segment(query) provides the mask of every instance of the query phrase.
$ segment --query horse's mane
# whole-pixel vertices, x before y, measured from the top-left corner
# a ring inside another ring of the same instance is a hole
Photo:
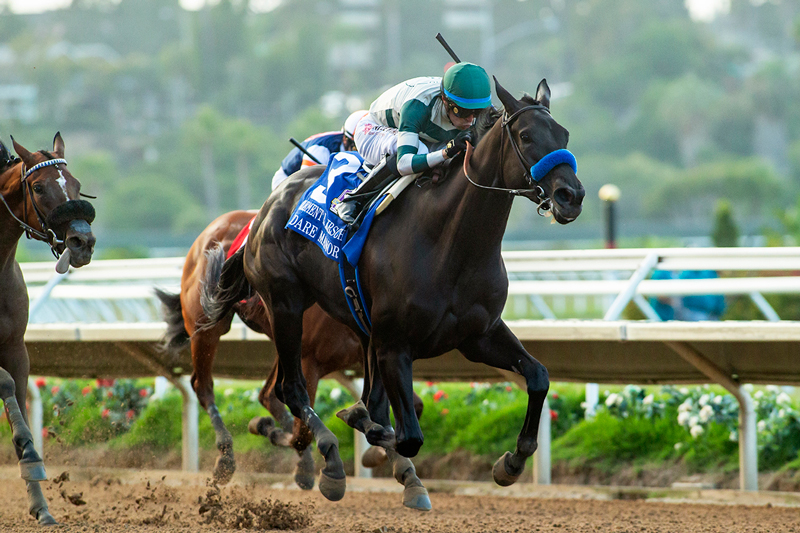
[[[483,137],[494,125],[504,112],[503,108],[498,109],[493,107],[491,107],[478,115],[474,128],[476,136],[476,145]],[[528,105],[537,105],[540,103],[527,93],[526,92],[520,101]]]

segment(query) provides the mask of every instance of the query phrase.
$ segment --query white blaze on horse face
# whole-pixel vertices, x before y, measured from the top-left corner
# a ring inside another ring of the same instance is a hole
[[[66,184],[67,181],[63,174],[61,169],[58,169],[59,178],[55,179],[60,186],[65,195],[66,200],[68,201],[69,199],[67,191]]]

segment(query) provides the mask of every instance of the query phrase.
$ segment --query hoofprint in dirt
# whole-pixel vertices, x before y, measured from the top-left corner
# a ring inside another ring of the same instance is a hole
[[[139,471],[50,466],[50,481],[43,483],[54,516],[62,525],[57,531],[80,532],[170,532],[284,529],[306,533],[495,532],[616,532],[623,531],[666,532],[800,532],[800,496],[793,493],[765,492],[746,494],[730,491],[683,491],[556,486],[540,487],[522,484],[512,490],[496,487],[491,483],[430,481],[429,487],[434,511],[424,514],[396,505],[403,489],[390,479],[363,480],[348,478],[348,492],[341,502],[330,502],[317,493],[302,492],[292,484],[291,475],[236,474],[230,486],[220,488],[209,484],[207,474],[191,474],[175,471]],[[0,514],[0,531],[31,532],[42,530],[21,510],[24,496],[16,485],[23,483],[14,468],[3,466],[0,470],[0,497],[6,502]],[[718,502],[713,504],[692,501]]]

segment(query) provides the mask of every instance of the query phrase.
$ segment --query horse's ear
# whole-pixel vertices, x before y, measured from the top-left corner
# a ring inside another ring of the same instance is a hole
[[[32,158],[32,154],[21,145],[11,136],[12,142],[14,149],[17,154],[23,161],[28,166]]]
[[[543,106],[549,109],[550,105],[550,98],[551,94],[550,89],[546,81],[546,79],[542,79],[537,88],[535,99],[537,101]]]
[[[53,145],[53,153],[60,158],[64,158],[64,151],[65,147],[64,142],[59,132],[57,132],[54,138]]]
[[[12,159],[12,157],[7,148],[0,139],[0,166],[6,163]]]
[[[513,113],[519,106],[519,102],[506,90],[502,87],[495,77],[493,76],[495,84],[495,90],[499,100],[500,100],[503,105],[505,110],[509,113]]]

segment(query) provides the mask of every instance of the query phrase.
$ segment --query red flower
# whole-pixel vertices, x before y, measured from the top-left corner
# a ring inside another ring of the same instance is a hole
[[[92,390],[91,386],[87,386],[82,389],[82,395],[85,396],[89,394]]]
[[[40,377],[35,380],[35,384],[37,388],[42,388],[46,386],[46,381],[44,378]]]
[[[52,395],[56,395],[60,389],[58,386],[53,386],[51,389],[51,393]]]
[[[113,394],[113,390],[108,390],[107,393],[107,397],[109,398],[113,397],[114,393]]]
[[[552,421],[556,421],[558,418],[558,412],[554,410],[550,410],[550,416]]]
[[[48,428],[43,428],[42,431],[42,437],[44,438],[48,438],[49,436],[49,432]]]
[[[143,389],[145,388],[141,389],[140,388],[139,393],[140,397],[147,397],[148,393],[147,389]]]
[[[445,408],[441,410],[441,415],[444,416],[448,414],[449,414],[449,409]]]
[[[102,412],[101,413],[101,417],[104,418],[108,418],[110,411],[108,408],[104,408]]]
[[[551,398],[555,400],[559,398],[559,395],[555,392],[554,392],[550,394]]]
[[[506,386],[505,389],[507,392],[511,392],[512,391],[512,387],[509,385],[510,386]]]
[[[98,387],[109,387],[113,386],[115,380],[113,379],[97,379],[96,382]]]
[[[135,416],[135,414],[134,410],[130,409],[132,410],[127,411],[126,414],[127,419],[130,420]]]
[[[429,387],[433,386],[434,384],[434,382],[430,381],[426,381],[426,386]]]
[[[441,400],[444,395],[445,397],[445,392],[442,390],[437,390],[437,391],[433,396],[434,401],[437,402]]]

